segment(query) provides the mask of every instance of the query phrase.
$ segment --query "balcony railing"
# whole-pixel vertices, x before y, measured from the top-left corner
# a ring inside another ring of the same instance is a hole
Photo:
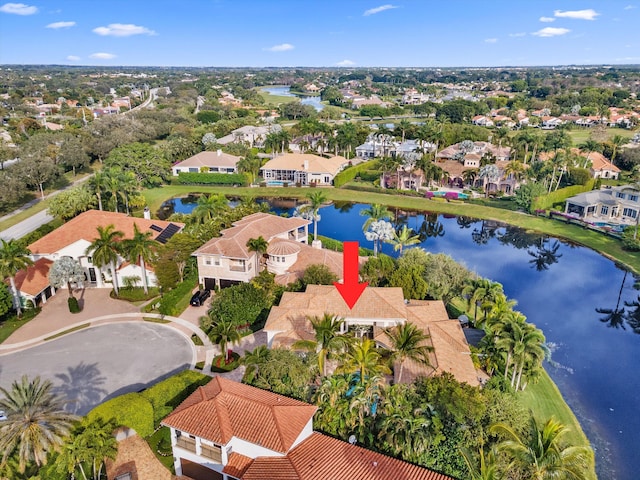
[[[222,456],[220,447],[214,447],[205,445],[201,445],[201,456],[205,457],[214,461],[218,463],[222,463]]]
[[[231,265],[229,268],[230,271],[237,272],[245,272],[246,270],[245,266],[243,265]]]
[[[178,438],[177,437],[176,446],[189,451],[193,453],[196,453],[196,444],[195,439],[190,438],[188,437],[182,436]]]

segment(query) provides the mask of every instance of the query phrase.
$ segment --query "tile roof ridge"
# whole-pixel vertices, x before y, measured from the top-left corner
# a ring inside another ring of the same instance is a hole
[[[440,322],[434,322],[429,325],[429,330],[432,328],[436,328],[442,335],[442,337],[450,346],[455,347],[461,350],[464,350],[464,345],[453,337],[453,336],[438,324]],[[434,338],[431,338],[432,343]]]

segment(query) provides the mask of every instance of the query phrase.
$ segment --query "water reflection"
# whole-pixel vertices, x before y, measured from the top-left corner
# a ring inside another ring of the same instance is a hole
[[[560,243],[555,239],[552,241],[548,238],[541,237],[535,251],[531,250],[527,251],[530,256],[533,257],[529,262],[530,266],[538,271],[543,271],[548,270],[551,265],[557,263],[562,256],[558,251],[560,247]]]
[[[428,238],[434,238],[441,237],[445,235],[444,225],[439,221],[439,216],[434,213],[429,213],[424,216],[424,219],[419,228],[417,232],[419,236],[420,242],[424,242]]]
[[[636,334],[640,334],[640,294],[637,299],[629,302],[625,301],[624,304],[627,307],[633,307],[628,310],[626,315],[626,319],[628,323],[631,328]]]
[[[600,318],[599,320],[608,326],[606,327],[626,329],[624,322],[626,318],[625,309],[620,307],[621,298],[625,282],[628,274],[628,270],[625,270],[624,276],[620,286],[615,307],[616,308],[596,308],[595,311],[606,316]]]

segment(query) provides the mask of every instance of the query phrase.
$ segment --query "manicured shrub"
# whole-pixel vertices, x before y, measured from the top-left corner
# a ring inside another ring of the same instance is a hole
[[[125,426],[133,429],[142,437],[146,437],[152,434],[154,430],[154,413],[152,405],[150,401],[139,393],[131,393],[119,396],[107,401],[90,411],[86,418],[90,421],[100,418],[106,421],[113,419],[118,426]]]
[[[370,171],[376,167],[380,163],[376,160],[372,160],[358,165],[349,167],[344,170],[336,175],[334,179],[334,187],[340,187],[354,180],[358,176],[362,176],[365,172]]]
[[[210,173],[180,172],[177,180],[179,184],[200,185],[238,185],[245,186],[249,183],[246,174],[232,174]]]
[[[181,314],[187,306],[191,297],[192,292],[198,282],[198,278],[194,276],[187,279],[172,290],[164,294],[159,301],[158,311],[163,315],[176,316]]]
[[[75,297],[69,297],[68,300],[68,306],[70,313],[79,313],[81,310],[78,301]]]

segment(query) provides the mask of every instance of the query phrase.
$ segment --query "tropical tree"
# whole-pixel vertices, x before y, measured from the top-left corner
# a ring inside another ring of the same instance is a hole
[[[314,243],[317,239],[317,223],[320,219],[319,210],[320,208],[327,199],[326,193],[317,190],[307,194],[306,196],[310,203],[301,206],[299,210],[301,214],[307,218],[312,219],[314,223]]]
[[[484,447],[481,447],[477,458],[464,448],[461,452],[470,476],[470,480],[499,480],[504,478],[500,473],[497,458],[498,450],[492,447],[486,455],[485,452]]]
[[[504,423],[497,423],[490,428],[490,433],[502,436],[504,440],[498,444],[497,449],[507,454],[514,464],[519,466],[529,473],[528,478],[539,480],[550,480],[559,478],[577,480],[586,478],[587,473],[593,464],[593,452],[589,447],[581,446],[568,446],[562,442],[562,438],[568,431],[567,427],[553,418],[549,419],[540,427],[532,414],[530,420],[529,431],[524,434],[520,434]]]
[[[388,241],[392,239],[395,233],[395,231],[391,223],[384,220],[374,221],[375,222],[370,223],[369,228],[365,233],[365,238],[369,241],[373,241],[374,245],[374,256],[377,256],[378,252],[378,247],[381,241]]]
[[[258,372],[260,364],[266,361],[269,355],[269,350],[266,345],[260,345],[252,351],[245,351],[244,356],[240,359],[240,363],[245,366],[245,372],[242,380],[245,383],[252,384]]]
[[[615,164],[615,160],[619,147],[629,142],[629,138],[621,136],[622,135],[615,135],[614,137],[610,139],[609,143],[610,143],[612,147],[611,161],[614,165]]]
[[[362,227],[363,232],[367,231],[372,223],[377,221],[384,220],[388,220],[393,218],[393,214],[386,206],[379,204],[371,204],[369,207],[360,211],[360,216],[366,216],[367,218]]]
[[[14,381],[9,391],[0,387],[0,410],[4,411],[7,417],[0,425],[0,452],[2,452],[2,463],[6,462],[10,455],[17,451],[20,472],[24,472],[25,468],[29,463],[34,462],[38,467],[47,463],[47,456],[50,452],[59,450],[64,442],[64,438],[68,436],[72,426],[77,417],[64,411],[62,400],[51,392],[52,385],[50,381],[41,381],[40,376],[31,380],[25,375],[18,381]]]
[[[206,223],[212,220],[222,211],[228,209],[227,198],[221,194],[212,194],[210,195],[202,195],[198,198],[197,203],[192,212],[192,217],[200,223]]]
[[[69,297],[73,296],[72,282],[81,288],[84,280],[84,270],[78,261],[68,256],[57,259],[53,264],[49,272],[49,280],[51,285],[56,288],[59,288],[65,285],[67,286]]]
[[[478,178],[482,179],[484,184],[485,196],[488,196],[490,184],[494,184],[498,182],[501,176],[500,171],[495,164],[489,164],[481,167],[478,173]]]
[[[102,211],[103,209],[102,194],[108,191],[108,175],[106,171],[100,170],[95,173],[91,178],[89,184],[91,188],[95,194],[98,200],[98,208]]]
[[[317,352],[319,372],[323,376],[327,376],[326,367],[326,360],[332,352],[345,347],[349,342],[349,338],[339,333],[344,324],[344,320],[332,314],[325,313],[322,318],[315,316],[311,317],[307,317],[311,324],[314,331],[315,340],[301,340],[294,343],[294,347],[299,348],[305,348]]]
[[[139,230],[137,224],[134,224],[134,233],[132,239],[127,239],[122,242],[122,246],[128,260],[133,263],[139,262],[141,273],[144,292],[148,295],[148,284],[147,271],[145,266],[146,262],[150,263],[155,259],[156,253],[156,248],[158,244],[152,237],[152,232],[144,232]]]
[[[247,241],[246,246],[250,252],[255,252],[256,262],[256,273],[260,273],[260,260],[266,252],[269,245],[267,241],[261,236],[257,238],[252,238]]]
[[[412,235],[413,231],[405,225],[400,232],[394,231],[394,237],[386,242],[394,245],[394,251],[399,251],[402,255],[403,248],[420,243],[420,235]]]
[[[99,226],[97,228],[98,235],[86,249],[84,254],[92,256],[92,263],[100,269],[108,265],[111,271],[111,275],[116,296],[119,296],[119,291],[116,270],[117,263],[123,250],[121,241],[124,236],[123,232],[116,230],[114,225],[110,224],[105,227]]]
[[[214,324],[208,334],[211,341],[220,347],[221,353],[224,357],[225,363],[229,363],[230,359],[229,352],[227,346],[237,344],[241,341],[241,336],[237,329],[235,323],[225,320],[221,320]]]
[[[357,372],[359,376],[359,383],[363,385],[370,379],[379,375],[392,373],[389,367],[382,362],[382,355],[377,351],[374,340],[364,338],[358,342],[352,342],[344,356],[343,361],[338,370],[342,372],[352,373]]]
[[[72,218],[81,213],[91,208],[95,207],[95,198],[93,194],[86,185],[79,185],[70,189],[62,191],[57,194],[49,200],[48,211],[49,215],[61,218],[65,221]]]
[[[397,383],[401,383],[405,361],[411,360],[426,366],[430,366],[429,353],[433,352],[433,347],[427,343],[430,339],[429,335],[425,333],[414,324],[410,322],[407,322],[391,329],[385,329],[385,333],[389,338],[391,343],[392,359],[397,360],[400,366],[397,379]]]
[[[15,283],[15,276],[18,271],[25,269],[34,263],[29,257],[31,252],[22,244],[17,241],[12,239],[8,241],[1,239],[0,254],[0,274],[3,279],[9,279],[13,298],[13,303],[19,317],[22,313],[21,299]]]

